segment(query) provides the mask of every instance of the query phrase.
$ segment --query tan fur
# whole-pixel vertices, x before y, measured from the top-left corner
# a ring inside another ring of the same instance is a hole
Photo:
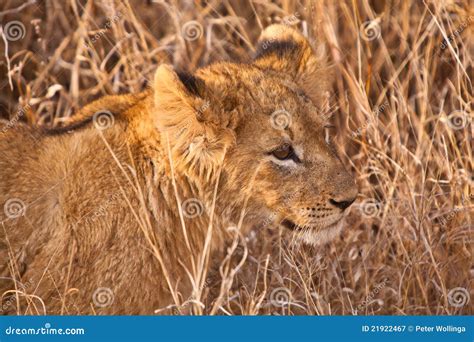
[[[170,66],[161,65],[156,72],[152,89],[137,95],[105,97],[87,106],[64,127],[51,130],[37,130],[22,125],[6,130],[0,137],[0,206],[14,198],[26,208],[20,215],[0,213],[0,291],[22,290],[43,300],[48,314],[104,313],[109,314],[152,314],[158,309],[190,298],[193,286],[190,279],[197,274],[202,255],[206,254],[206,235],[211,231],[210,250],[217,255],[225,249],[230,226],[238,226],[244,210],[242,230],[266,220],[272,212],[275,225],[287,219],[296,225],[294,235],[312,244],[331,238],[340,230],[343,211],[332,202],[352,201],[357,193],[353,180],[343,167],[332,146],[325,141],[323,100],[331,82],[325,61],[316,57],[310,45],[298,32],[280,24],[265,29],[259,44],[259,52],[252,64],[218,63],[197,70],[192,78],[183,81]],[[271,152],[285,142],[291,143],[300,158],[300,163],[276,160]],[[109,288],[113,294],[113,301],[103,308],[92,299],[98,288]],[[20,297],[21,312],[43,313],[42,304],[34,297],[29,303]],[[196,215],[181,211],[183,203],[191,200],[201,202],[203,210]],[[275,112],[289,114],[291,123],[285,128],[275,123]],[[112,113],[113,124],[101,127],[99,112]],[[16,312],[16,301],[7,305],[3,312]],[[215,189],[217,194],[214,213],[212,209]]]

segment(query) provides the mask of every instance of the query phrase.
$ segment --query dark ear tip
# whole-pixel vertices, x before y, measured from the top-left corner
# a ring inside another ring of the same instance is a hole
[[[270,56],[275,56],[280,59],[282,58],[289,59],[292,63],[310,46],[307,40],[299,31],[287,24],[273,24],[264,29],[262,32],[258,42],[257,49],[254,59]]]
[[[203,97],[204,89],[205,85],[204,81],[200,78],[195,76],[188,72],[184,71],[175,71],[178,76],[178,77],[189,93],[197,97]]]
[[[296,42],[289,40],[264,40],[259,42],[255,55],[254,59],[261,58],[270,55],[276,55],[281,58],[292,54],[298,51],[300,47]]]

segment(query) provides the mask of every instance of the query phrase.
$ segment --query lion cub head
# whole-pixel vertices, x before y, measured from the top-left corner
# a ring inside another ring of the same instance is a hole
[[[247,218],[267,220],[270,216],[273,221],[291,230],[306,242],[314,244],[325,242],[342,230],[340,222],[344,212],[356,199],[357,189],[353,178],[345,169],[332,142],[328,138],[324,104],[331,81],[330,73],[323,58],[317,56],[306,39],[298,32],[284,25],[272,25],[265,30],[260,38],[256,55],[252,63],[245,64],[222,62],[199,69],[192,75],[176,73],[170,66],[162,65],[157,70],[154,85],[157,124],[163,144],[167,146],[176,171],[186,176],[200,188],[213,189],[218,173],[220,182],[217,200],[217,211],[229,213],[230,219],[238,221],[244,206]]]

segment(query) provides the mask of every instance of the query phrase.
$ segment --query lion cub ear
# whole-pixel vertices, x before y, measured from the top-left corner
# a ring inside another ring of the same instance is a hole
[[[177,72],[169,65],[160,65],[155,73],[154,84],[154,99],[156,111],[156,123],[162,137],[163,146],[166,150],[169,146],[173,162],[176,169],[186,174],[199,177],[207,182],[216,174],[227,150],[235,142],[235,134],[233,130],[220,124],[212,110],[211,103],[206,98],[210,92],[207,88],[204,80],[190,74]]]
[[[275,24],[266,28],[262,33],[258,41],[254,64],[262,68],[285,74],[296,82],[316,104],[321,103],[330,89],[333,81],[333,75],[327,63],[327,59],[324,53],[316,54],[308,40],[300,33],[294,29],[286,25],[280,24]]]

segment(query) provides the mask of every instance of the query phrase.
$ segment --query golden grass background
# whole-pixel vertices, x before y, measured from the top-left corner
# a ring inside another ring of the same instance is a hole
[[[54,125],[66,119],[85,104],[103,95],[139,91],[146,87],[157,65],[164,62],[189,71],[218,60],[250,61],[260,31],[271,23],[286,21],[308,35],[318,49],[324,45],[336,72],[332,101],[340,151],[357,179],[361,194],[347,217],[347,226],[340,239],[321,248],[293,246],[284,231],[257,223],[253,232],[234,249],[234,272],[226,272],[221,286],[217,270],[205,283],[202,313],[209,313],[209,308],[219,300],[217,314],[474,314],[473,223],[474,182],[472,153],[474,130],[473,116],[474,5],[470,0],[394,1],[344,0],[340,1],[253,0],[237,1],[79,1],[75,0],[15,1],[4,0],[0,5],[2,36],[0,40],[0,117],[11,122],[25,121],[33,125]],[[25,28],[18,39],[6,39],[6,24],[18,20]],[[196,21],[202,30],[194,40],[187,39],[183,27],[190,21]]]

